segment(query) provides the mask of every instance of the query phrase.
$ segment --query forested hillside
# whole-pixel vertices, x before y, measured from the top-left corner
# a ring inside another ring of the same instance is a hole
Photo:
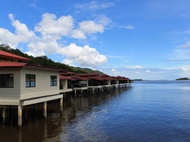
[[[15,54],[21,56],[25,57],[30,59],[29,64],[40,65],[54,67],[59,68],[64,70],[73,72],[78,73],[88,73],[95,72],[99,74],[103,74],[103,73],[99,71],[95,71],[91,69],[87,68],[75,67],[64,64],[59,62],[55,62],[47,57],[48,56],[43,56],[37,57],[29,56],[29,55],[22,52],[18,49],[13,49],[9,46],[5,44],[0,44],[0,50],[1,50]]]

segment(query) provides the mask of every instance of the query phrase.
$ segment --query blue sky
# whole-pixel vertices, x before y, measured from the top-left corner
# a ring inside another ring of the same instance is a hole
[[[17,48],[26,53],[35,56],[40,56],[45,55],[52,59],[52,60],[75,66],[86,67],[93,69],[99,70],[110,75],[117,76],[119,75],[128,77],[132,79],[140,78],[149,80],[156,79],[175,79],[181,77],[190,77],[190,0],[114,0],[110,1],[106,0],[76,0],[54,0],[52,1],[48,0],[44,1],[40,0],[4,0],[0,2],[1,7],[0,18],[0,43],[8,44],[13,48]]]

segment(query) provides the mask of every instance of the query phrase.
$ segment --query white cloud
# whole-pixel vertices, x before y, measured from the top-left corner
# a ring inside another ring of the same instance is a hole
[[[69,33],[72,29],[74,27],[73,20],[72,16],[68,15],[70,16],[62,16],[58,18],[53,14],[46,13],[42,15],[42,21],[36,25],[38,26],[35,27],[35,31],[39,32],[43,35],[44,34],[48,34],[52,36],[59,36],[57,37],[64,36],[68,36]]]
[[[15,33],[19,38],[20,41],[19,42],[23,41],[21,42],[27,42],[32,39],[33,39],[35,35],[34,32],[29,30],[26,25],[17,20],[15,20],[13,15],[11,14],[9,14],[9,17],[12,23],[13,27],[15,27],[16,30]]]
[[[190,41],[188,41],[183,44],[176,46],[173,50],[168,56],[168,61],[178,62],[181,61],[179,62],[184,61],[190,61]]]
[[[118,71],[115,69],[111,69],[112,74],[113,73],[116,73]]]
[[[6,29],[0,28],[0,41],[3,43],[9,44],[11,47],[15,48],[19,45],[18,44],[22,42],[22,43],[26,43],[30,41],[35,38],[35,36],[34,32],[29,30],[26,25],[17,20],[15,20],[13,15],[11,14],[8,15],[12,25],[15,29],[15,33],[11,33],[10,31]]]
[[[140,69],[143,67],[138,65],[131,68]]]
[[[1,43],[5,43],[9,45],[13,48],[16,48],[18,43],[20,42],[20,41],[19,37],[12,33],[8,30],[6,29],[0,28],[0,41]]]
[[[31,42],[28,44],[28,48],[30,52],[33,52],[33,55],[37,55],[39,56],[38,52],[48,54],[47,55],[54,53],[57,53],[58,54],[60,46],[57,41],[50,37],[43,36],[42,38],[38,39],[36,39],[36,41]],[[43,55],[45,54],[41,54]]]
[[[93,21],[84,21],[80,23],[79,24],[79,30],[80,30],[85,33],[90,34],[97,33],[98,32],[102,33],[104,31],[104,27],[102,25],[98,24],[97,24]]]
[[[91,47],[87,45],[82,46],[78,46],[74,43],[72,43],[67,46],[65,44],[64,38],[86,39],[90,35],[104,32],[104,26],[106,25],[96,23],[96,22],[91,20],[87,21],[81,21],[77,26],[77,23],[74,24],[73,16],[62,16],[58,18],[53,14],[46,13],[42,15],[42,20],[35,26],[33,31],[28,29],[27,25],[26,25],[18,20],[15,20],[14,16],[10,13],[9,15],[12,25],[15,29],[15,32],[13,33],[6,29],[0,28],[0,41],[3,43],[8,44],[12,47],[16,48],[19,44],[23,44],[27,47],[28,51],[25,52],[30,55],[36,56],[53,55],[51,54],[61,55],[64,57],[63,62],[74,65],[75,64],[85,66],[89,66],[94,67],[107,62],[107,57],[99,53],[96,49]],[[77,29],[74,27],[78,27]]]
[[[83,66],[90,66],[94,67],[98,65],[103,64],[107,62],[107,57],[103,55],[102,55],[99,53],[98,52],[95,48],[92,48],[88,46],[80,47],[82,46],[77,46],[77,45],[73,43],[68,46],[61,48],[59,50],[61,54],[65,55],[68,60],[66,60],[63,62],[68,61],[66,62],[71,63],[71,61],[74,61],[78,63]]]
[[[190,71],[190,69],[186,67],[182,67],[182,70],[185,71]]]
[[[45,54],[42,50],[41,52],[33,50],[34,51],[29,51],[25,53],[32,56],[45,56]]]
[[[86,39],[86,37],[85,33],[80,30],[73,30],[71,33],[71,37],[77,39]]]
[[[71,36],[72,38],[81,39],[86,39],[87,37],[87,35],[96,34],[96,33],[100,33],[104,32],[104,26],[101,24],[95,23],[94,21],[90,21],[91,20],[87,21],[83,21],[79,23],[79,28],[71,31]]]
[[[127,26],[122,26],[122,28],[126,29],[131,30],[135,29],[135,27],[131,25],[125,25]]]
[[[74,66],[75,66],[73,62],[73,60],[68,59],[64,59],[62,62],[67,65]]]
[[[140,72],[139,71],[135,71],[135,74],[140,74]]]
[[[60,53],[71,59],[73,58],[77,58],[78,57],[82,54],[83,50],[83,48],[79,46],[77,46],[77,45],[73,43],[71,44],[70,45],[63,48],[61,48]]]
[[[180,45],[176,48],[174,49],[172,53],[169,54],[168,60],[171,61],[189,61],[190,59],[190,47],[189,49],[190,45],[190,42],[186,42],[185,44],[181,45]]]
[[[104,9],[110,7],[111,7],[115,4],[112,2],[105,2],[99,3],[96,1],[91,1],[91,2],[79,4],[80,3],[76,4],[75,3],[75,8],[77,8],[81,10],[93,10]]]
[[[111,19],[105,15],[100,15],[94,20],[99,24],[105,26],[109,25],[111,23]]]
[[[147,74],[148,73],[152,72],[150,70],[146,70]]]
[[[185,43],[185,44],[178,46],[184,48],[189,48],[190,46],[190,41],[188,42]]]
[[[189,77],[190,75],[190,66],[185,66],[181,67],[181,73],[178,75],[181,77]]]

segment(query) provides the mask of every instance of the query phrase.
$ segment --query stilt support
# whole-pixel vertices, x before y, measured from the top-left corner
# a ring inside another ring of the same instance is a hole
[[[44,112],[43,110],[44,114],[45,119],[47,116],[47,102],[44,102],[43,106]]]
[[[19,104],[18,107],[18,126],[22,126],[22,105]]]
[[[60,111],[63,112],[63,98],[61,98],[60,101]]]

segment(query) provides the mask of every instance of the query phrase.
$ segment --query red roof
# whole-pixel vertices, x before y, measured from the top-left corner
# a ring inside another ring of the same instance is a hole
[[[60,79],[63,80],[80,80],[85,81],[89,79],[87,78],[76,76],[68,76],[60,75]]]
[[[60,75],[60,79],[63,80],[71,80],[71,77],[69,76],[64,76]]]
[[[71,76],[72,79],[76,80],[80,80],[84,81],[89,80],[89,79],[85,77],[81,77],[77,75],[75,76]]]
[[[87,74],[77,74],[77,76],[84,77],[89,77],[91,75],[89,74],[85,73]]]
[[[120,80],[129,80],[129,79],[125,77],[117,76],[117,79]]]
[[[93,77],[89,77],[87,78],[100,81],[104,81],[105,79],[99,76],[95,76]]]
[[[5,67],[22,67],[26,65],[27,63],[13,62],[0,62],[0,68]]]
[[[61,72],[60,74],[65,76],[69,76],[76,75],[76,73],[72,72],[65,71],[67,72]]]
[[[30,59],[20,56],[7,52],[0,50],[0,57],[4,57],[9,58],[16,59],[24,61],[29,61]]]

